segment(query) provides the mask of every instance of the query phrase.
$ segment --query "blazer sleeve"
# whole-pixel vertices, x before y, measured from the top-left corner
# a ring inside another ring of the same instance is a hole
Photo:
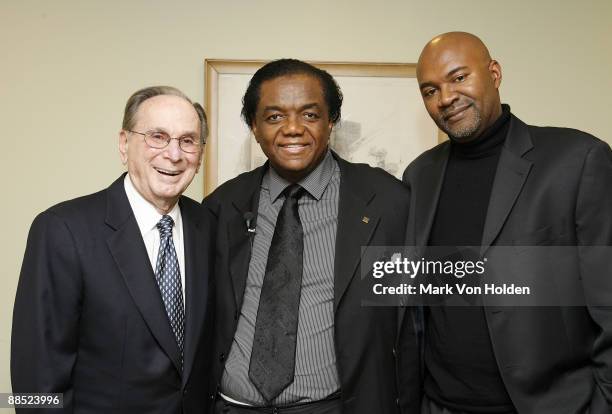
[[[580,270],[586,301],[591,317],[600,328],[599,333],[594,342],[592,356],[594,377],[598,388],[593,398],[600,399],[603,394],[607,407],[603,412],[607,413],[612,407],[612,152],[607,144],[598,140],[588,153],[583,166],[576,208],[576,228],[580,261]],[[593,413],[594,407],[602,403],[593,401],[591,409]]]
[[[53,410],[59,412],[68,413],[73,411],[73,388],[72,373],[77,355],[78,341],[78,329],[81,301],[81,269],[77,253],[76,242],[65,222],[55,213],[47,211],[38,216],[33,223],[29,233],[18,285],[13,315],[11,350],[11,376],[13,392],[44,392],[63,393],[64,410]]]

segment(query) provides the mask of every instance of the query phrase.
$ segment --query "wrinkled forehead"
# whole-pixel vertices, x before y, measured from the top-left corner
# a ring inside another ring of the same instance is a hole
[[[200,121],[197,113],[192,103],[181,97],[173,95],[157,95],[142,102],[136,113],[134,124],[142,127],[146,127],[189,131],[199,129],[200,125]]]
[[[417,66],[417,77],[421,80],[426,77],[431,76],[443,76],[455,69],[459,67],[463,67],[472,68],[487,65],[490,59],[486,50],[472,42],[452,41],[443,41],[435,43],[430,43],[421,53]]]
[[[260,92],[263,87],[267,87],[269,89],[285,87],[290,86],[290,87],[313,88],[320,90],[322,90],[323,86],[320,80],[312,74],[298,72],[300,73],[283,74],[263,81],[260,88]]]
[[[263,101],[285,101],[304,100],[302,99],[317,101],[323,99],[324,93],[323,87],[319,79],[314,76],[307,74],[292,74],[277,77],[263,82],[260,89],[258,105]]]

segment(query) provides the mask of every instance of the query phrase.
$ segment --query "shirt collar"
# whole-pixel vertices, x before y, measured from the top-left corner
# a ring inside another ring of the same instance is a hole
[[[126,193],[129,202],[142,235],[156,228],[156,226],[162,216],[150,202],[149,202],[136,190],[128,173],[124,179],[124,186]],[[174,220],[174,228],[178,228],[182,225],[181,220],[180,210],[177,202],[167,215],[168,215]]]
[[[315,200],[320,200],[326,188],[331,180],[336,162],[332,155],[330,150],[328,149],[324,158],[307,176],[303,178],[297,183],[307,191]],[[271,202],[273,203],[291,183],[279,175],[274,168],[270,166],[263,178],[262,183],[262,187],[269,190]]]

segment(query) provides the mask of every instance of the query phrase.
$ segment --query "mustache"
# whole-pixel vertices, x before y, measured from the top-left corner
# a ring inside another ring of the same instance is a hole
[[[461,102],[463,103],[456,104],[443,109],[440,113],[441,117],[445,120],[459,112],[460,112],[467,109],[472,106],[473,106],[473,102]]]

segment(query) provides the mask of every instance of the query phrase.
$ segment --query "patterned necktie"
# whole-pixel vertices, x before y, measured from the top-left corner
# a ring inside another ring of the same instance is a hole
[[[157,224],[160,234],[160,244],[155,273],[157,282],[163,301],[168,318],[180,352],[182,361],[184,337],[184,309],[182,291],[182,287],[179,264],[172,237],[172,229],[174,222],[170,216],[164,215]]]
[[[269,249],[264,279],[260,297],[249,369],[249,379],[269,403],[294,381],[296,343],[303,264],[303,230],[298,212],[298,201],[304,190],[298,185],[292,185],[284,191],[285,199],[278,216],[271,244]]]

